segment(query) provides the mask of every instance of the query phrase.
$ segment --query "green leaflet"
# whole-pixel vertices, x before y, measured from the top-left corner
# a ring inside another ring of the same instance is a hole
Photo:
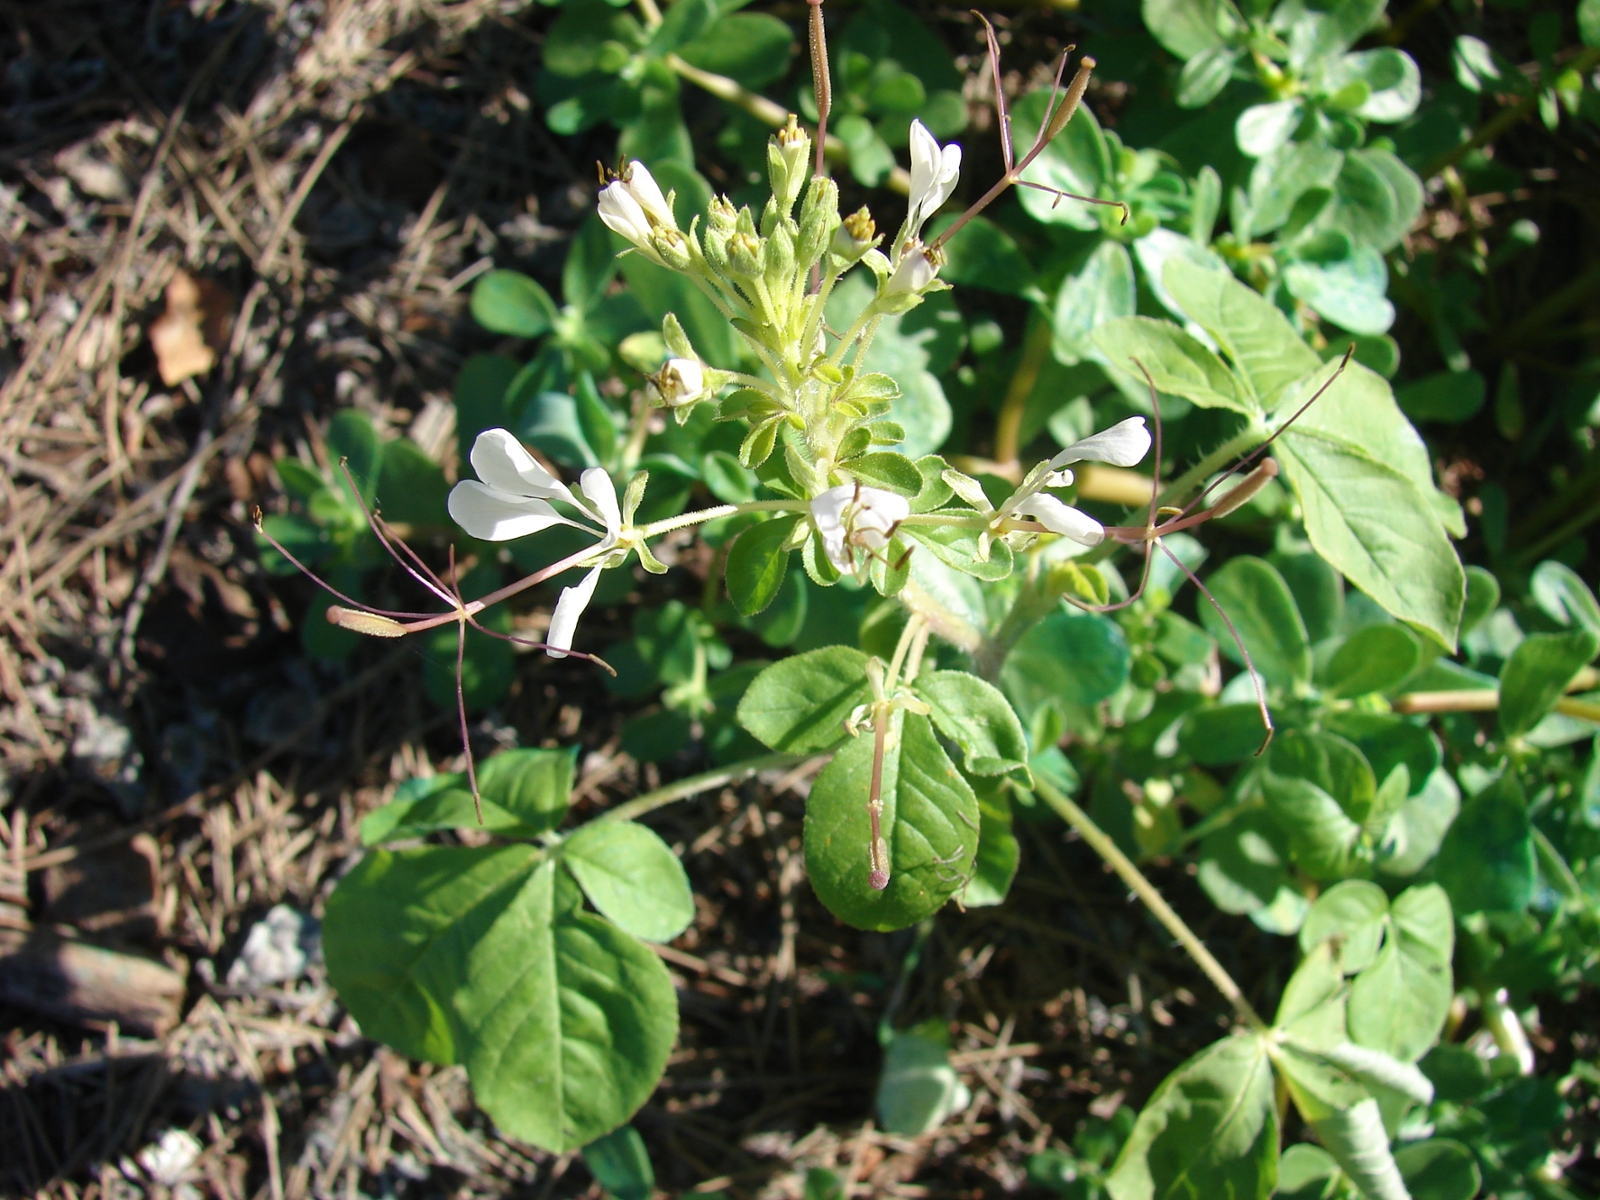
[[[782,547],[799,518],[795,517],[766,521],[745,530],[734,542],[727,556],[725,577],[729,595],[740,614],[747,617],[756,615],[766,609],[777,595],[786,577],[790,552]]]
[[[1278,392],[1321,366],[1320,359],[1295,333],[1284,314],[1263,297],[1225,272],[1209,270],[1176,256],[1168,261],[1162,276],[1166,288],[1186,314],[1210,334],[1230,360],[1255,404],[1272,408]]]
[[[1374,625],[1359,630],[1341,644],[1328,663],[1323,679],[1324,689],[1333,696],[1357,696],[1387,691],[1401,683],[1418,666],[1422,651],[1417,639],[1400,625]]]
[[[558,317],[556,305],[542,286],[523,273],[507,270],[493,270],[481,277],[473,287],[470,305],[474,320],[493,332],[528,338],[538,337],[547,332]]]
[[[930,705],[932,720],[942,735],[962,749],[965,771],[976,776],[1015,773],[1025,786],[1032,783],[1027,767],[1028,747],[1019,720],[1000,690],[976,676],[963,671],[934,671],[918,678],[914,689]]]
[[[621,929],[645,941],[668,942],[684,931],[694,918],[693,894],[680,860],[657,834],[642,825],[626,821],[592,821],[568,837],[561,847],[562,859],[594,906]]]
[[[1501,731],[1509,738],[1525,733],[1549,713],[1576,673],[1600,652],[1600,634],[1581,626],[1567,633],[1530,635],[1517,645],[1501,669],[1499,719]]]
[[[847,646],[828,646],[782,660],[762,672],[748,688],[737,709],[739,724],[772,749],[800,753],[829,748],[846,735],[842,724],[856,707],[870,698],[865,673],[867,655]]]
[[[1278,1126],[1273,1100],[1272,1072],[1265,1039],[1255,1033],[1237,1032],[1201,1051],[1166,1078],[1147,1103],[1104,1184],[1114,1200],[1187,1200],[1194,1197],[1228,1196],[1240,1200],[1267,1200],[1276,1185]]]
[[[858,928],[884,930],[904,928],[934,913],[967,884],[978,842],[980,812],[975,794],[940,746],[927,717],[897,711],[884,758],[882,780],[882,834],[889,848],[890,876],[888,888],[877,892],[868,884],[870,835],[867,809],[875,738],[869,731],[847,741],[815,781],[807,803],[804,840],[807,869],[816,894],[837,917]]]
[[[1017,872],[1020,860],[1020,847],[1014,832],[1012,808],[1006,785],[1001,780],[981,780],[974,789],[977,795],[980,814],[980,829],[972,876],[960,894],[960,904],[966,908],[993,906],[1004,902]]]
[[[1290,591],[1276,569],[1263,559],[1240,555],[1210,576],[1207,583],[1219,606],[1232,621],[1259,672],[1268,684],[1285,689],[1298,689],[1311,682],[1312,666],[1309,638]],[[1232,636],[1212,605],[1200,604],[1199,610],[1203,623],[1225,652],[1236,661],[1241,661]]]
[[[1533,834],[1520,784],[1509,770],[1463,806],[1440,846],[1435,872],[1458,915],[1487,911],[1521,912],[1532,901],[1536,880]]]
[[[1201,407],[1222,407],[1249,414],[1261,411],[1252,396],[1242,396],[1231,372],[1211,350],[1170,322],[1145,317],[1131,316],[1105,321],[1093,330],[1093,343],[1113,366],[1141,378],[1134,360],[1142,364],[1159,392],[1180,396]]]

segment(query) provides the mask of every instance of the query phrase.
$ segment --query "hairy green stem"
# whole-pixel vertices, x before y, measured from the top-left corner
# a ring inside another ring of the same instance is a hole
[[[740,782],[762,771],[795,766],[813,756],[794,754],[775,753],[758,757],[681,780],[646,793],[600,814],[594,819],[605,821],[632,820],[672,803],[730,783]]]
[[[1226,970],[1138,868],[1081,808],[1041,776],[1035,775],[1035,790],[1055,811],[1065,819],[1119,876],[1185,950],[1231,1005],[1239,1019],[1254,1032],[1265,1032],[1268,1027]]]
[[[647,539],[723,517],[756,512],[806,512],[809,507],[806,502],[793,500],[771,500],[722,505],[683,514],[652,523],[637,530],[640,536]]]

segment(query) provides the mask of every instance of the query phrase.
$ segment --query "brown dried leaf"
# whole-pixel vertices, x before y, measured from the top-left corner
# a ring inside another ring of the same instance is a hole
[[[163,383],[169,387],[193,376],[205,374],[214,366],[230,332],[232,297],[222,285],[207,279],[199,279],[180,269],[166,286],[166,312],[150,325],[148,332]]]

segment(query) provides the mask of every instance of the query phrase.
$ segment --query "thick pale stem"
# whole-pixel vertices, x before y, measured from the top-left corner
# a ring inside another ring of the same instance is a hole
[[[596,819],[607,821],[632,820],[674,802],[691,797],[712,789],[743,781],[762,771],[792,767],[806,761],[807,756],[777,753],[758,757],[672,783],[637,797],[599,815]]]
[[[1268,1027],[1226,970],[1138,868],[1081,808],[1042,777],[1035,775],[1035,790],[1053,809],[1065,819],[1119,876],[1186,951],[1232,1006],[1239,1019],[1253,1031],[1265,1033]]]

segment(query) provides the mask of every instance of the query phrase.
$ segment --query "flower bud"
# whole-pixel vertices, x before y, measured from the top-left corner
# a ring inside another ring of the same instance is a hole
[[[792,280],[795,267],[795,256],[794,239],[785,225],[780,224],[763,243],[763,274],[770,288],[786,289]]]
[[[656,229],[650,243],[666,265],[676,270],[685,271],[689,269],[692,262],[691,248],[685,235],[679,229]]]
[[[775,133],[768,143],[768,171],[773,196],[782,215],[788,215],[805,184],[809,171],[811,139],[799,126],[795,114],[790,114],[786,125]]]
[[[812,178],[801,208],[798,237],[795,250],[797,260],[802,268],[808,268],[818,260],[840,225],[837,183],[828,177]]]
[[[856,212],[844,218],[831,239],[830,251],[849,265],[859,261],[864,254],[876,244],[878,237],[875,223],[868,209],[864,206]]]
[[[735,276],[754,277],[762,274],[763,266],[762,241],[757,235],[740,231],[735,233],[729,238],[727,249],[730,272]]]

